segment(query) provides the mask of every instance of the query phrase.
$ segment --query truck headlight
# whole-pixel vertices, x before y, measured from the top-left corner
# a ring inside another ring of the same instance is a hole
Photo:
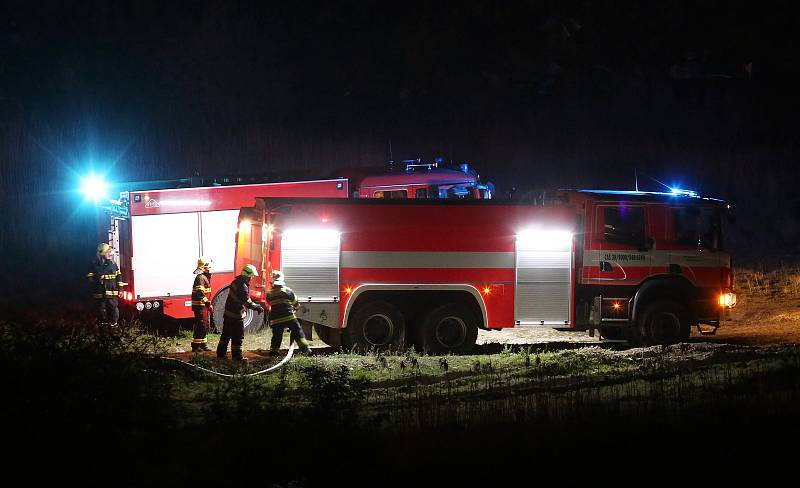
[[[728,292],[730,293],[724,293],[719,296],[719,306],[724,307],[731,308],[735,306],[737,301],[736,293]]]

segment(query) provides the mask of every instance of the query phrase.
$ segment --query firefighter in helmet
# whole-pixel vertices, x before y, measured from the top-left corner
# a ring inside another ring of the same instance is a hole
[[[194,314],[193,335],[191,346],[193,352],[204,351],[210,351],[207,343],[208,323],[209,313],[213,313],[213,307],[210,299],[211,287],[211,260],[204,257],[200,257],[197,262],[197,267],[194,271],[195,277],[191,297],[192,310]]]
[[[244,361],[242,353],[242,344],[244,337],[244,326],[245,308],[249,308],[263,314],[264,310],[261,305],[252,301],[249,296],[249,282],[253,276],[258,276],[255,266],[247,263],[243,268],[240,274],[231,282],[225,305],[222,334],[216,352],[218,358],[225,359],[229,341],[231,345],[231,356],[234,361]]]
[[[128,285],[123,280],[121,273],[117,265],[112,259],[113,248],[106,243],[100,243],[97,247],[95,258],[87,275],[94,300],[98,323],[115,327],[119,319],[118,298],[124,285]]]
[[[310,353],[309,344],[294,312],[298,305],[298,301],[292,289],[286,286],[283,273],[275,269],[272,273],[272,286],[266,297],[270,308],[269,320],[272,331],[270,354],[277,354],[280,347],[284,330],[287,326],[291,333],[290,338],[296,342],[302,353],[306,354]]]

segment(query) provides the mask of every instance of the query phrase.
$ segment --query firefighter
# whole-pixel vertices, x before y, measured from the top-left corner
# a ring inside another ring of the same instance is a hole
[[[208,323],[209,314],[213,312],[213,307],[210,299],[211,287],[211,260],[204,257],[200,257],[197,262],[197,267],[194,271],[195,277],[191,296],[192,310],[194,314],[193,337],[191,345],[193,352],[204,351],[210,351],[207,343]]]
[[[123,286],[128,285],[123,281],[121,273],[117,265],[112,259],[113,249],[106,243],[100,243],[97,247],[97,252],[90,271],[87,275],[95,303],[98,323],[102,325],[109,325],[116,328],[119,318],[118,299]]]
[[[251,264],[246,264],[241,272],[230,285],[225,307],[222,333],[216,352],[218,358],[225,360],[229,341],[231,345],[231,356],[234,361],[244,361],[242,353],[242,344],[244,336],[244,328],[245,306],[262,314],[264,310],[260,304],[256,304],[250,299],[248,286],[252,276],[258,276],[256,268]]]
[[[270,354],[274,355],[278,353],[285,328],[289,327],[291,340],[295,341],[303,354],[310,354],[309,344],[299,323],[294,313],[299,304],[293,290],[286,286],[283,273],[276,269],[272,274],[272,287],[266,296],[270,309],[269,319],[272,332]]]

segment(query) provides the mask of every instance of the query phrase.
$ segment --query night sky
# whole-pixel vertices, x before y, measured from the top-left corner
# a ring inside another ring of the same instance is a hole
[[[82,174],[94,169],[114,182],[188,177],[193,174],[231,176],[293,171],[313,177],[333,176],[347,168],[385,165],[387,160],[417,157],[469,161],[504,195],[514,186],[518,195],[549,187],[633,188],[636,169],[642,189],[663,190],[655,179],[733,201],[738,225],[729,234],[731,247],[744,259],[789,259],[800,250],[800,196],[797,191],[798,27],[791,3],[701,1],[693,2],[586,1],[460,2],[199,3],[86,1],[82,2],[9,2],[0,8],[0,194],[1,304],[25,305],[44,291],[49,297],[79,297],[86,267],[98,242],[91,209],[74,190]]]

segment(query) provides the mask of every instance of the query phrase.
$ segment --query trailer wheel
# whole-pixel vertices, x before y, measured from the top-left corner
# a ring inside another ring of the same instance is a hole
[[[361,306],[356,310],[348,321],[348,325],[342,333],[342,345],[346,348],[352,348],[362,352],[372,349],[377,350],[398,349],[404,347],[405,325],[405,320],[402,314],[393,304],[382,301],[374,301]]]
[[[640,335],[646,345],[667,344],[673,344],[687,338],[691,332],[691,327],[686,308],[677,302],[664,300],[652,303],[645,308],[639,326]]]
[[[229,285],[226,285],[213,297],[212,302],[214,308],[213,317],[213,326],[211,328],[216,333],[221,333],[223,325],[225,304],[229,291]],[[245,308],[246,315],[244,319],[244,331],[245,335],[253,334],[261,331],[265,326],[267,313],[265,312],[260,314],[248,308]]]
[[[424,351],[436,354],[445,354],[449,353],[460,354],[467,354],[474,348],[478,333],[477,319],[469,308],[459,303],[449,303],[433,309],[425,315],[417,331],[417,343]]]

